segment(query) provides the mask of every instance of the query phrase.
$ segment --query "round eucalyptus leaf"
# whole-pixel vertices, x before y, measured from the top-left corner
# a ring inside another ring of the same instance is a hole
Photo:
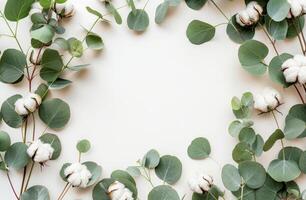
[[[25,68],[27,65],[26,56],[21,51],[14,49],[6,49],[3,53],[0,60],[0,81],[6,83],[11,83],[9,84],[20,82],[24,76],[24,72]]]
[[[30,161],[30,157],[28,156],[27,151],[28,146],[25,144],[21,142],[18,142],[11,145],[6,152],[5,155],[4,159],[8,167],[9,168],[13,168],[17,170],[19,170],[26,166],[29,162]]]
[[[83,46],[81,41],[75,38],[72,38],[68,39],[68,41],[69,49],[68,49],[71,55],[78,58],[82,56],[83,54]]]
[[[285,148],[280,150],[278,155],[278,159],[282,160],[283,159],[288,160],[292,160],[296,162],[297,163],[299,163],[300,158],[303,151],[300,149],[301,148],[288,146],[286,147]]]
[[[256,190],[254,190],[246,186],[243,187],[243,191],[242,193],[242,188],[241,190],[242,186],[238,191],[234,192],[232,192],[235,197],[237,197],[237,199],[241,200],[245,199],[246,200],[255,200],[257,199],[255,194]]]
[[[266,45],[258,41],[254,40],[250,40],[245,42],[240,46],[238,55],[239,57],[240,63],[244,66],[255,66],[259,64],[262,64],[263,59],[267,56],[269,51]]]
[[[158,166],[158,165],[160,161],[160,156],[158,152],[156,150],[152,149],[153,150],[148,151],[144,157],[143,160],[143,164],[146,168],[153,169]]]
[[[89,151],[91,147],[90,141],[86,139],[82,139],[84,140],[81,140],[78,142],[76,147],[79,152],[81,153],[85,153]]]
[[[155,15],[155,23],[157,24],[161,24],[165,19],[166,15],[167,15],[170,3],[166,1],[162,3],[156,8]]]
[[[283,20],[287,17],[288,14],[290,9],[290,5],[287,0],[270,0],[267,5],[267,12],[268,14],[274,21],[279,22]]]
[[[148,200],[180,200],[180,198],[178,194],[172,187],[165,185],[159,185],[161,186],[154,187],[150,192],[148,196]]]
[[[297,104],[290,108],[288,115],[286,117],[285,123],[284,134],[286,139],[294,139],[300,137],[305,137],[306,135],[306,124],[305,126],[306,120],[306,105],[304,104]]]
[[[263,199],[267,200],[276,199],[277,195],[278,197],[278,192],[282,189],[283,185],[282,183],[277,182],[274,180],[268,175],[267,174],[266,180],[263,186],[257,190],[256,189],[255,195],[256,193],[256,199]]]
[[[279,22],[277,22],[273,20],[268,16],[266,16],[265,21],[266,28],[269,34],[276,40],[282,40],[286,39],[288,28],[288,23],[286,19],[283,20]]]
[[[11,140],[9,134],[3,131],[0,131],[0,151],[2,151],[2,152],[7,150],[10,146],[11,144]]]
[[[104,179],[102,180],[96,184],[92,192],[92,196],[93,200],[111,200],[110,196],[108,194],[108,188],[111,187],[109,186],[115,182],[115,180],[113,179]]]
[[[285,87],[287,88],[288,87],[292,84],[291,83],[287,83],[286,81],[282,70],[281,67],[284,62],[290,58],[294,57],[293,56],[289,54],[285,53],[283,54],[282,54],[273,58],[270,63],[269,66],[269,75],[272,81],[276,82],[277,83],[281,84]]]
[[[237,191],[240,189],[241,183],[242,180],[238,170],[235,166],[228,164],[222,168],[222,175],[221,173],[222,181],[223,183],[226,188],[231,191]]]
[[[99,179],[101,175],[102,171],[102,167],[95,163],[95,162],[88,161],[81,164],[85,165],[90,172],[92,176],[91,176],[90,180],[87,185],[87,187],[88,187],[96,183]]]
[[[60,173],[59,171],[60,176],[62,179],[63,180],[66,182],[67,182],[67,177],[65,176],[65,172],[64,174],[66,168],[72,164],[70,163],[66,163],[62,165],[64,166],[61,167]]]
[[[177,157],[169,155],[166,155],[161,157],[159,165],[155,168],[155,172],[158,177],[165,182],[171,185],[175,183],[180,179],[182,172],[182,166],[181,162]]]
[[[287,38],[293,38],[299,36],[297,35],[301,33],[301,30],[303,30],[305,25],[305,19],[304,15],[291,19],[286,20],[288,21],[288,25]]]
[[[132,10],[129,14],[127,20],[128,27],[132,30],[139,32],[145,31],[148,28],[149,24],[149,17],[146,11],[142,9],[137,9],[133,12]]]
[[[31,187],[22,194],[21,199],[22,200],[50,200],[49,192],[47,188],[43,186],[39,185],[36,185]]]
[[[188,156],[193,159],[204,159],[208,157],[209,157],[210,153],[211,153],[211,149],[209,141],[205,138],[201,137],[194,139],[190,145],[189,144],[188,151]]]
[[[252,145],[252,149],[255,155],[255,156],[259,157],[262,154],[264,146],[264,141],[262,137],[258,134],[257,133],[256,138],[255,142]]]
[[[188,7],[194,10],[198,10],[202,8],[205,4],[207,1],[208,0],[185,0],[186,3]]]
[[[255,142],[256,138],[256,135],[254,129],[249,127],[246,127],[242,129],[239,134],[239,138],[238,136],[240,142],[244,142],[249,144],[251,145]]]
[[[194,44],[199,45],[209,41],[215,36],[215,31],[216,31],[215,27],[205,22],[203,22],[198,20],[194,20],[188,25],[186,33],[187,37],[192,44]]]
[[[46,133],[44,134],[39,138],[43,143],[47,143],[51,145],[51,146],[54,150],[53,154],[52,155],[51,160],[55,160],[56,159],[60,156],[62,148],[60,140],[57,135],[49,133]]]
[[[268,173],[275,181],[282,182],[286,182],[294,180],[301,174],[301,172],[296,162],[292,160],[286,160],[274,159],[270,164],[267,171],[268,171]]]
[[[15,95],[10,97],[4,102],[3,103],[1,107],[1,111],[4,122],[9,126],[13,128],[17,128],[21,127],[23,121],[23,117],[19,115],[15,112],[15,102],[23,96],[19,95]]]
[[[266,172],[263,166],[260,164],[256,162],[252,161],[244,161],[246,162],[241,162],[238,167],[239,173],[242,177],[248,187],[252,189],[257,189],[261,187],[265,183],[266,177]]]
[[[233,16],[227,26],[226,31],[227,34],[230,39],[234,42],[240,44],[248,40],[250,40],[254,37],[255,33],[255,27],[243,27],[239,25],[236,21],[236,17],[234,16]]]
[[[55,31],[53,27],[48,24],[45,24],[39,28],[32,30],[31,31],[31,38],[36,40],[44,44],[47,44],[52,41],[53,38],[55,34]]]
[[[62,89],[69,86],[72,82],[72,81],[66,79],[58,78],[56,80],[50,83],[49,84],[49,88],[52,89]]]
[[[52,129],[54,129],[63,128],[68,122],[70,118],[70,110],[69,105],[60,99],[48,99],[50,100],[46,100],[40,105],[39,110],[39,115],[41,119],[46,125]]]
[[[141,171],[140,171],[139,167],[135,166],[130,166],[125,170],[133,177],[139,177],[141,175]]]
[[[301,155],[300,156],[299,162],[297,163],[299,163],[299,167],[301,171],[305,174],[306,172],[306,151],[303,151]]]
[[[121,170],[116,170],[112,172],[111,177],[112,178],[118,180],[120,182],[124,179],[128,180],[130,182],[134,185],[136,186],[136,183],[134,179],[128,172]]]
[[[267,151],[271,149],[277,140],[280,140],[284,138],[284,132],[283,134],[282,130],[278,129],[276,130],[275,130],[265,143],[263,149],[265,151]]]
[[[238,163],[244,161],[251,160],[253,155],[250,148],[250,145],[244,142],[241,142],[237,144],[233,150],[232,154],[233,160],[237,162]]]
[[[40,75],[42,79],[48,82],[52,82],[56,80],[58,78],[62,71],[63,65],[64,67],[63,61],[58,51],[51,49],[46,49],[43,54],[42,56],[41,65],[42,69],[40,71]]]
[[[101,37],[98,35],[94,33],[90,32],[86,37],[86,43],[88,47],[94,50],[102,50],[104,47],[104,43]]]
[[[8,19],[10,21],[18,21],[28,16],[31,9],[32,5],[34,2],[34,0],[7,0],[5,5],[4,14],[7,20]]]

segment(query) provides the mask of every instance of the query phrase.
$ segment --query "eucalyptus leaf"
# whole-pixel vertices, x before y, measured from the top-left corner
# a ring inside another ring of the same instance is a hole
[[[238,167],[239,173],[242,177],[247,186],[252,189],[257,189],[261,187],[265,183],[266,177],[266,172],[263,166],[260,164],[256,162],[252,161],[244,161],[246,162],[241,162]]]
[[[81,140],[78,142],[76,147],[79,152],[81,153],[85,153],[89,151],[91,147],[91,145],[89,141],[90,140],[84,139],[82,140]]]
[[[194,10],[198,10],[202,8],[205,4],[207,1],[208,0],[185,0],[186,3],[188,7]]]
[[[267,174],[266,180],[263,186],[257,190],[256,189],[255,195],[256,193],[256,199],[263,199],[268,200],[277,199],[278,193],[282,188],[284,184],[277,182],[274,180],[268,175]]]
[[[23,117],[17,114],[15,110],[15,102],[23,96],[20,95],[15,95],[10,97],[5,101],[4,101],[1,107],[1,111],[4,122],[9,126],[13,128],[20,128],[23,122]]]
[[[141,171],[140,171],[139,167],[135,166],[130,166],[125,170],[133,177],[139,177],[141,175]]]
[[[71,55],[78,58],[82,56],[83,54],[83,46],[81,41],[75,38],[72,38],[68,39],[68,41],[69,49],[68,49]]]
[[[43,102],[39,108],[39,116],[40,118],[46,125],[52,129],[56,129],[63,128],[68,122],[70,118],[70,110],[69,105],[62,100],[56,98],[54,99],[50,99],[43,101]]]
[[[52,89],[61,89],[65,88],[71,84],[73,82],[71,81],[66,79],[58,78],[56,80],[50,83],[49,84],[49,88]]]
[[[288,14],[290,9],[290,5],[287,0],[270,0],[267,5],[267,12],[268,14],[274,21],[279,22],[283,20],[287,17]]]
[[[170,4],[169,2],[165,1],[163,3],[159,4],[157,8],[156,7],[155,16],[155,23],[157,24],[161,24],[165,19],[166,15],[167,15]]]
[[[46,24],[35,30],[31,30],[31,37],[36,40],[37,40],[42,43],[46,44],[52,41],[53,38],[55,34],[55,31],[52,26]]]
[[[9,169],[12,168],[16,169],[14,170],[19,170],[26,166],[29,163],[30,159],[30,158],[27,153],[28,146],[25,144],[21,142],[17,142],[17,143],[12,144],[8,149],[5,154],[4,159]]]
[[[244,42],[253,38],[255,34],[255,28],[253,27],[243,27],[239,25],[236,21],[236,16],[233,16],[229,22],[226,29],[226,32],[229,38],[234,42],[240,44]]]
[[[166,155],[161,157],[159,165],[155,168],[155,172],[158,177],[165,182],[171,185],[175,183],[180,179],[182,172],[182,166],[181,162],[177,157],[169,155]]]
[[[288,28],[288,23],[286,19],[283,20],[279,22],[274,21],[268,16],[266,16],[265,21],[265,25],[268,32],[274,39],[278,40],[282,40],[286,39]]]
[[[150,192],[148,196],[148,200],[180,200],[180,198],[178,194],[172,187],[165,185],[159,185],[161,186],[154,187]]]
[[[233,150],[232,154],[233,160],[237,162],[238,163],[245,161],[252,160],[252,158],[253,154],[249,144],[248,144],[244,142],[241,142],[237,144]]]
[[[193,140],[191,144],[189,145],[188,150],[188,156],[193,159],[204,159],[208,157],[209,157],[210,153],[211,153],[211,149],[209,141],[205,138],[201,137]]]
[[[278,159],[292,160],[296,162],[297,163],[299,163],[299,161],[303,151],[300,149],[301,148],[288,146],[280,150],[279,154],[278,155]]]
[[[149,24],[149,17],[146,11],[142,9],[137,9],[133,12],[132,10],[129,14],[127,20],[128,27],[132,30],[139,32],[143,32],[144,31],[148,28]]]
[[[221,175],[223,183],[226,188],[231,191],[238,191],[240,188],[241,182],[242,180],[238,170],[235,166],[228,164],[222,168],[222,173]]]
[[[252,149],[255,155],[255,156],[259,157],[262,154],[264,146],[264,141],[262,137],[258,134],[257,133],[256,138],[255,142],[252,145]]]
[[[300,137],[305,137],[306,135],[306,105],[304,104],[297,104],[290,108],[288,115],[286,117],[285,123],[284,134],[286,139],[294,139]]]
[[[271,149],[277,140],[280,140],[284,138],[284,132],[283,134],[282,130],[278,129],[276,130],[275,130],[265,143],[264,147],[263,148],[264,151],[267,151]]]
[[[86,39],[86,43],[89,48],[96,50],[102,50],[104,48],[104,44],[102,38],[98,35],[92,32],[91,32],[87,34]]]
[[[50,144],[51,146],[54,150],[53,154],[52,155],[51,160],[55,160],[56,159],[60,156],[62,148],[60,140],[57,135],[49,133],[46,133],[42,135],[39,139],[44,143]]]
[[[186,33],[187,37],[192,44],[196,44],[197,45],[202,44],[211,40],[215,35],[215,31],[216,31],[215,27],[205,22],[204,22],[197,20],[193,20],[193,21],[189,23]]]
[[[147,152],[143,159],[143,164],[146,168],[151,169],[153,169],[158,166],[158,165],[160,161],[160,156],[159,154],[156,150],[152,149],[151,150]]]
[[[298,164],[299,164],[299,167],[301,171],[305,174],[306,172],[306,151],[303,151],[300,156]]]
[[[103,19],[103,15],[98,11],[88,6],[87,5],[86,9],[88,12],[98,17],[99,18]]]
[[[228,131],[231,136],[234,137],[238,137],[239,134],[242,129],[246,127],[251,127],[253,124],[253,122],[249,120],[236,120],[232,122],[231,123],[229,127],[228,126]]]
[[[269,66],[269,75],[272,81],[276,82],[277,83],[282,84],[286,88],[293,84],[289,83],[287,83],[285,78],[281,67],[284,62],[290,58],[294,57],[293,56],[289,54],[285,53],[282,54],[273,58],[270,63]]]
[[[95,163],[95,162],[88,161],[83,163],[82,164],[86,166],[89,171],[90,171],[91,175],[90,181],[87,183],[87,187],[88,187],[95,184],[99,179],[102,173],[102,167]]]
[[[115,182],[115,180],[113,179],[104,179],[102,180],[96,184],[92,192],[92,196],[93,200],[111,200],[111,199],[108,193],[109,193],[108,190],[109,186]]]
[[[304,15],[291,19],[286,20],[288,21],[288,25],[287,38],[293,38],[299,35],[304,28],[305,24],[305,19]]]
[[[7,20],[8,19],[10,21],[18,21],[28,16],[31,9],[32,5],[34,2],[34,0],[7,0],[5,5],[4,14]]]
[[[105,5],[108,11],[109,12],[113,15],[117,24],[122,24],[122,19],[119,13],[112,3],[109,1],[105,1]]]
[[[246,127],[242,129],[239,134],[239,138],[238,136],[240,142],[244,142],[250,144],[248,145],[252,145],[255,141],[256,139],[256,135],[254,129],[249,127]]]
[[[62,71],[63,65],[64,65],[61,57],[58,51],[51,49],[46,49],[43,54],[42,56],[41,65],[42,68],[40,72],[40,75],[42,79],[48,82],[52,82],[56,80],[61,73]]]
[[[9,134],[3,131],[0,131],[0,150],[1,152],[6,151],[7,151],[11,144],[11,140]]]
[[[37,185],[36,185],[31,187],[24,192],[21,197],[21,200],[50,200],[49,192],[47,188],[45,186]]]
[[[128,172],[121,170],[116,170],[112,172],[111,177],[112,178],[118,180],[120,182],[124,179],[128,180],[129,181],[134,185],[136,186],[136,183],[134,179]]]
[[[267,171],[268,171],[268,173],[275,181],[282,182],[286,182],[294,180],[301,174],[301,172],[296,162],[292,160],[286,160],[274,159],[270,164]]]

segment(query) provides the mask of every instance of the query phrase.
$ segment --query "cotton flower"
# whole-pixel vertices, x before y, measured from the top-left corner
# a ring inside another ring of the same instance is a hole
[[[57,2],[54,6],[54,9],[57,14],[62,18],[68,18],[73,16],[75,12],[74,7],[74,5],[70,3],[61,4],[57,4]]]
[[[33,93],[29,93],[26,97],[23,97],[19,99],[15,102],[15,109],[16,113],[22,116],[28,115],[28,114],[33,112],[38,108],[42,101],[41,97],[37,94]]]
[[[43,143],[42,141],[38,139],[31,144],[27,150],[27,154],[31,157],[34,162],[37,162],[42,164],[46,162],[51,159],[53,154],[54,150],[51,145],[47,143]]]
[[[302,84],[305,84],[306,82],[306,57],[303,55],[297,55],[287,60],[283,63],[282,68],[285,78],[288,83],[293,83],[298,82]]]
[[[194,177],[190,179],[188,183],[191,190],[196,193],[201,194],[202,194],[209,191],[213,184],[213,178],[209,175],[203,174],[199,174]]]
[[[254,96],[254,108],[264,113],[274,110],[280,105],[281,105],[281,96],[279,93],[279,92],[272,88],[265,88],[261,94],[255,95]]]
[[[111,200],[134,200],[133,195],[133,194],[129,189],[125,187],[125,185],[117,181],[116,181],[110,185],[108,189],[109,197],[110,195]]]
[[[288,18],[297,17],[301,15],[306,13],[306,1],[304,0],[287,0],[290,6],[290,11],[287,17]]]
[[[255,24],[259,21],[260,17],[261,16],[263,12],[263,9],[257,2],[253,1],[247,5],[246,9],[242,10],[241,11],[237,13],[236,18],[236,22],[243,27],[248,26],[254,25]]]
[[[76,187],[80,187],[85,188],[90,180],[92,176],[91,172],[87,169],[86,165],[84,165],[80,163],[75,163],[70,165],[65,169],[64,173],[67,178],[67,180],[72,186]]]

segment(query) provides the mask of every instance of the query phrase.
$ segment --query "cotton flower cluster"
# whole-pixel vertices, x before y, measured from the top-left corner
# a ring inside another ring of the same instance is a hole
[[[282,64],[282,68],[285,78],[288,83],[293,83],[298,82],[302,84],[305,84],[306,82],[306,57],[303,55],[297,55],[287,60]]]
[[[38,162],[38,163],[42,164],[46,162],[51,159],[53,154],[54,150],[51,145],[47,143],[43,143],[42,141],[38,139],[31,144],[27,150],[27,154],[31,157],[34,162]]]
[[[117,181],[114,182],[114,183],[109,186],[108,191],[109,195],[111,199],[112,200],[134,200],[133,195],[133,194],[129,189],[125,187],[125,185]]]
[[[208,192],[213,185],[213,180],[212,176],[204,174],[198,174],[198,175],[190,179],[188,183],[191,190],[196,193],[201,194]]]
[[[34,112],[40,105],[42,101],[41,97],[37,94],[33,93],[29,93],[26,97],[23,97],[19,99],[15,102],[15,109],[16,113],[22,116],[25,116],[29,114]]]
[[[80,163],[74,163],[70,165],[64,170],[64,174],[67,178],[67,180],[72,186],[76,187],[80,187],[85,188],[90,180],[92,176],[91,172],[88,170],[86,166]]]
[[[261,16],[263,12],[263,9],[257,2],[253,1],[247,5],[246,9],[242,10],[241,11],[237,13],[236,18],[236,22],[243,27],[248,26],[254,25],[255,24],[259,21],[260,17]]]
[[[61,4],[57,4],[57,2],[54,6],[54,9],[57,14],[62,18],[67,18],[71,17],[75,14],[74,5],[70,3]]]
[[[306,1],[304,0],[287,0],[290,6],[290,11],[287,17],[288,18],[297,17],[301,15],[306,13]]]
[[[281,96],[279,92],[272,88],[265,88],[261,94],[255,95],[254,96],[254,108],[264,113],[269,112],[275,110],[280,104],[281,106]]]

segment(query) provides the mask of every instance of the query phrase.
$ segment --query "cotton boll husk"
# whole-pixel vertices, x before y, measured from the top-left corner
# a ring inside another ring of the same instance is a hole
[[[24,103],[25,103],[23,98],[18,99],[15,103],[15,112],[20,115],[28,115],[29,113],[29,111],[25,108]]]
[[[28,96],[28,98],[31,98],[35,100],[38,106],[39,105],[42,103],[42,99],[41,96],[35,93],[29,93]]]

